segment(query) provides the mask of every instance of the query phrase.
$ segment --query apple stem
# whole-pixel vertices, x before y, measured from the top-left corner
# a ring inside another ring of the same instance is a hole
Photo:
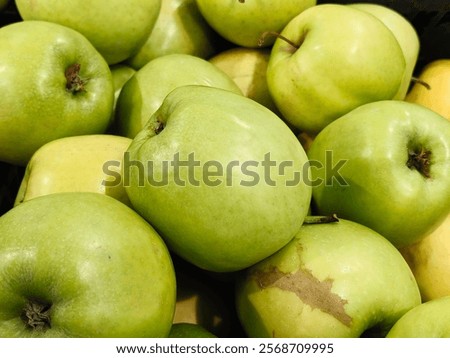
[[[411,80],[412,82],[417,83],[423,86],[428,90],[431,90],[431,86],[426,82],[416,77],[412,77]]]
[[[79,63],[77,63],[70,65],[65,71],[66,85],[66,89],[74,94],[76,93],[85,91],[84,87],[86,83],[86,81],[82,79],[79,75],[80,70],[81,66]]]
[[[409,169],[416,169],[420,173],[426,178],[430,178],[430,163],[431,151],[425,149],[422,147],[418,150],[410,149],[408,153],[408,160],[406,164]]]
[[[306,216],[305,221],[304,219],[304,224],[308,225],[311,224],[319,224],[328,223],[339,222],[339,219],[336,214],[331,214],[333,215],[323,216]]]
[[[37,331],[42,331],[50,328],[50,309],[51,305],[33,300],[29,300],[26,305],[23,311],[22,319],[26,324],[30,328]]]
[[[261,47],[264,45],[265,40],[267,36],[274,36],[286,42],[290,45],[296,49],[300,48],[299,47],[299,46],[289,39],[277,32],[273,31],[267,31],[263,33],[262,34],[258,41],[258,46]]]

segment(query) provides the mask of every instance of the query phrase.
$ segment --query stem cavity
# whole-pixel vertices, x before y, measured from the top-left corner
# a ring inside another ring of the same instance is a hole
[[[79,75],[80,70],[81,66],[79,63],[75,63],[71,65],[65,70],[66,85],[66,89],[70,92],[74,94],[85,91],[85,85],[87,81],[82,79]]]
[[[426,178],[430,178],[431,152],[423,147],[418,148],[408,150],[408,159],[406,164],[409,169],[413,170],[417,170],[420,174]]]
[[[22,313],[21,317],[27,327],[33,330],[38,331],[44,331],[51,328],[50,316],[50,312],[51,304],[46,303],[36,300],[29,300],[25,306]]]

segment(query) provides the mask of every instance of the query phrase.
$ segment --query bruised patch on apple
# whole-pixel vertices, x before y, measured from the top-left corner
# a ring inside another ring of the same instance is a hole
[[[293,273],[286,273],[279,271],[277,267],[273,267],[268,271],[253,271],[251,275],[257,283],[261,289],[275,287],[286,291],[290,291],[294,293],[306,304],[313,308],[316,308],[333,316],[346,326],[350,327],[353,319],[346,313],[344,307],[347,301],[331,291],[333,280],[329,279],[322,281],[318,280],[309,270],[299,270]]]

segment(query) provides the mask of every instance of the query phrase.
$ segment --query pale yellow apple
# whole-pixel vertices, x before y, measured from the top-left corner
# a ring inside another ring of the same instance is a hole
[[[105,194],[131,206],[121,179],[121,166],[124,153],[130,144],[132,139],[114,135],[100,134],[68,137],[55,140],[46,144],[35,152],[28,164],[15,200],[16,205],[36,197],[59,192],[95,192]]]
[[[403,255],[410,266],[418,284],[423,302],[450,295],[450,213],[444,222],[434,231],[426,237],[417,243],[406,247],[400,250]]]
[[[226,50],[212,57],[209,61],[227,74],[238,86],[246,97],[250,98],[276,112],[277,110],[267,87],[266,74],[267,67],[270,55],[270,50],[262,48],[259,49],[251,48],[238,47]]]
[[[450,59],[440,59],[431,62],[425,66],[419,75],[419,80],[429,85],[429,88],[422,83],[418,82],[415,83],[405,99],[406,101],[420,104],[433,110],[449,120],[450,120]]]

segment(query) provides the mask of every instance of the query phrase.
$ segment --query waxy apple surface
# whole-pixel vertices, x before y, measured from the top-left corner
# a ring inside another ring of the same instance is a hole
[[[236,45],[252,48],[259,47],[259,41],[265,32],[270,31],[279,32],[291,19],[305,10],[316,5],[316,0],[285,0],[281,1],[265,0],[254,1],[252,0],[196,0],[201,13],[214,30],[226,39]],[[274,37],[270,36],[265,39],[263,46],[271,46],[274,41]]]
[[[299,130],[312,134],[316,134],[334,120],[360,105],[381,100],[392,99],[398,91],[402,81],[406,65],[402,50],[393,33],[376,17],[366,12],[345,5],[323,4],[308,8],[289,22],[280,33],[292,44],[280,37],[274,43],[267,71],[268,87],[276,105],[286,121]]]
[[[316,136],[308,152],[309,159],[319,164],[320,168],[312,167],[312,181],[318,185],[313,185],[313,204],[319,214],[326,215],[334,213],[341,217],[358,222],[377,231],[399,248],[406,246],[418,241],[431,232],[444,221],[450,207],[450,122],[436,113],[420,105],[391,100],[376,102],[364,105],[350,112],[329,125]],[[339,178],[333,178],[335,171],[326,169],[338,164]]]
[[[134,138],[160,106],[167,95],[175,88],[185,85],[200,85],[218,87],[237,93],[242,94],[241,90],[227,74],[207,61],[195,56],[184,54],[172,54],[159,57],[149,62],[132,76],[123,87],[118,99],[116,109],[116,124],[118,134],[131,138]]]
[[[175,305],[176,293],[174,268],[167,247],[153,228],[131,209],[113,198],[98,193],[58,193],[35,198],[12,209],[0,218],[0,337],[165,337],[169,334]]]
[[[115,64],[123,61],[134,54],[143,44],[154,27],[161,5],[161,0],[102,0],[90,1],[68,0],[63,1],[55,0],[16,0],[16,5],[23,20],[37,20],[53,22],[72,28],[83,34],[103,56],[109,64]]]
[[[125,186],[133,207],[157,229],[174,252],[200,268],[218,272],[235,271],[251,265],[273,253],[287,243],[299,229],[307,213],[311,197],[311,188],[303,176],[308,177],[309,169],[307,157],[300,143],[283,121],[272,112],[255,101],[226,90],[204,86],[183,86],[175,89],[167,96],[161,106],[134,139],[128,150],[128,165],[124,162],[124,180],[129,180],[129,185]]]
[[[114,91],[110,69],[103,58],[84,36],[72,29],[56,24],[40,21],[23,21],[0,28],[0,160],[10,163],[25,166],[35,151],[44,144],[52,140],[66,136],[101,133],[107,129],[111,119],[114,101]]]

